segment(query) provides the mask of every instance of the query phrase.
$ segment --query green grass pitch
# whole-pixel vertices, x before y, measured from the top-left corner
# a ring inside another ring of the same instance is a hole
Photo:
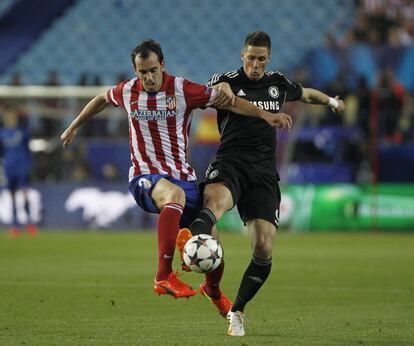
[[[119,232],[84,233],[80,232],[44,232],[33,238],[25,235],[16,239],[9,239],[4,233],[0,233],[0,345],[414,345],[414,234],[361,234],[357,233],[311,234],[279,234],[276,241],[272,273],[262,290],[247,307],[246,336],[241,338],[226,337],[227,325],[207,300],[199,295],[189,299],[176,300],[168,296],[159,296],[153,293],[152,286],[156,265],[156,238],[153,232],[128,233]],[[226,269],[222,287],[229,297],[234,298],[243,272],[250,259],[249,241],[246,236],[226,233],[221,236],[226,256]],[[197,287],[204,277],[194,272],[183,275],[184,280]]]

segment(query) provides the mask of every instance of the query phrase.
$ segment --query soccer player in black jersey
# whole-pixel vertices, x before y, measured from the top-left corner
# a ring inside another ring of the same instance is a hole
[[[267,279],[271,270],[273,245],[279,218],[280,191],[278,183],[279,177],[276,167],[276,130],[260,119],[249,117],[239,117],[227,110],[217,110],[218,123],[221,140],[216,159],[208,168],[203,186],[203,208],[190,227],[191,234],[211,234],[212,228],[225,212],[237,205],[239,213],[251,236],[252,259],[246,270],[241,282],[237,296],[228,314],[229,322],[228,336],[244,336],[243,313],[246,305],[255,295]],[[251,102],[261,108],[273,113],[279,112],[285,102],[300,100],[305,103],[317,104],[329,106],[335,113],[340,113],[346,108],[343,102],[337,95],[334,99],[317,90],[303,87],[297,82],[291,81],[278,71],[266,71],[266,67],[269,62],[271,50],[271,41],[269,35],[264,32],[258,31],[247,34],[241,54],[243,65],[240,69],[222,74],[213,75],[207,85],[212,86],[218,83],[228,82],[234,94]],[[183,229],[178,237],[188,237],[188,230]]]

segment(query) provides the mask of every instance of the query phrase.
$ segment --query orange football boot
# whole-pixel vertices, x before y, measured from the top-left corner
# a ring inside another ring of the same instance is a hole
[[[195,295],[197,291],[187,284],[178,279],[178,272],[171,272],[166,280],[159,280],[161,281],[154,280],[154,291],[160,295],[163,294],[167,294],[172,296],[175,298],[188,298]]]
[[[36,226],[32,224],[28,224],[26,227],[26,229],[27,233],[31,235],[31,236],[35,236],[37,234],[37,230]]]
[[[181,267],[183,271],[190,272],[190,268],[186,265],[183,259],[183,253],[185,245],[187,242],[192,236],[191,232],[188,228],[184,228],[179,231],[179,232],[177,236],[176,243],[177,248],[180,254],[181,263]]]
[[[203,282],[200,286],[200,294],[207,298],[210,301],[216,306],[220,314],[223,318],[227,318],[227,315],[229,311],[230,311],[232,306],[232,303],[221,291],[218,299],[214,299],[210,297],[207,293],[205,288],[206,282]]]
[[[13,238],[19,237],[21,234],[20,230],[18,228],[14,227],[12,228],[10,228],[7,232],[8,235]]]

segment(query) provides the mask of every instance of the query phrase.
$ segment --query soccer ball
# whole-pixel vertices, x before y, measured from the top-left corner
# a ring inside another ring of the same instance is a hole
[[[223,251],[221,245],[216,239],[209,235],[205,234],[201,234],[194,236],[188,240],[184,248],[183,255],[183,259],[186,265],[193,271],[199,273],[207,273],[212,271],[216,269],[220,264],[222,260],[223,255]]]

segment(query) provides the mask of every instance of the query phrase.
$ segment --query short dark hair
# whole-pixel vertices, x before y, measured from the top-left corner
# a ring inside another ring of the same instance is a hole
[[[245,47],[249,45],[257,47],[267,47],[270,53],[271,49],[271,40],[270,36],[266,33],[262,31],[256,31],[249,33],[246,37],[244,43],[244,47]]]
[[[148,39],[143,41],[137,46],[132,50],[131,55],[132,62],[134,67],[135,67],[135,58],[138,54],[141,58],[146,59],[149,57],[150,52],[154,52],[157,56],[160,63],[163,63],[164,59],[164,57],[162,49],[160,43],[152,39]]]

